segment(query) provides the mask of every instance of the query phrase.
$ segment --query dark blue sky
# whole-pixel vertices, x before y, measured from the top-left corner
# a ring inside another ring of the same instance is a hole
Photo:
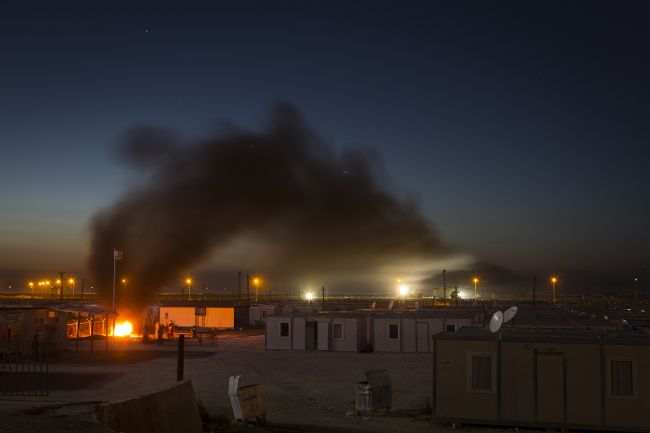
[[[198,136],[222,117],[254,128],[264,119],[271,104],[281,99],[296,105],[316,130],[335,146],[372,146],[380,152],[397,193],[417,195],[424,213],[435,223],[448,243],[476,257],[520,271],[541,273],[577,269],[632,275],[649,261],[650,207],[648,163],[650,155],[650,15],[645,2],[443,2],[315,1],[150,2],[54,2],[4,1],[0,7],[0,207],[0,270],[27,269],[36,271],[83,270],[89,237],[87,221],[99,208],[110,205],[135,177],[112,159],[110,146],[128,126],[146,122],[171,127]]]

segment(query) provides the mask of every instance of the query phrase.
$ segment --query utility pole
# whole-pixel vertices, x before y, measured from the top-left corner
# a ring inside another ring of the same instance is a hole
[[[65,272],[59,272],[60,278],[60,300],[63,301],[63,290],[64,278]]]
[[[445,299],[447,298],[446,281],[446,271],[447,270],[443,269],[443,299]]]

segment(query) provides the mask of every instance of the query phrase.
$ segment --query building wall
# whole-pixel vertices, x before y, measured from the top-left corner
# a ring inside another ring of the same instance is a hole
[[[265,322],[265,316],[272,314],[276,312],[276,306],[270,305],[255,305],[250,307],[249,312],[249,320],[251,325],[255,325],[259,322]]]
[[[601,403],[600,399],[601,389],[600,346],[595,344],[565,344],[543,343],[503,342],[501,352],[502,419],[529,422],[544,421],[540,414],[535,415],[535,353],[541,356],[560,353],[566,369],[566,423],[578,425],[597,425],[601,423],[600,411]],[[555,398],[559,401],[564,398],[560,393],[553,395],[552,391],[545,391],[543,386],[538,392],[547,394],[538,396],[538,400],[553,401]],[[538,383],[543,378],[538,376]]]
[[[496,341],[446,340],[436,340],[436,415],[445,418],[470,419],[489,422],[519,422],[531,425],[559,425],[590,426],[601,428],[626,428],[642,430],[650,425],[650,346],[603,345],[592,343],[520,342],[508,341],[501,343],[500,394],[500,413],[497,404],[498,396],[496,386],[499,376],[495,370],[493,380],[494,391],[471,391],[470,386],[470,355],[493,356],[493,368],[498,368],[498,345]],[[633,364],[633,378],[634,396],[613,396],[611,390],[611,360],[630,360]]]
[[[650,424],[650,346],[607,345],[604,349],[605,364],[607,373],[606,378],[605,418],[608,425],[625,427],[642,426],[649,428]],[[631,360],[633,364],[633,383],[636,388],[634,397],[621,397],[613,396],[611,392],[611,360]]]
[[[208,307],[206,308],[205,325],[206,327],[231,329],[234,328],[234,308],[214,308]]]
[[[496,361],[497,345],[496,341],[465,341],[439,340],[435,343],[437,347],[436,372],[436,415],[440,417],[485,420],[497,420],[497,398],[495,382],[492,391],[470,391],[468,384],[468,353],[493,356],[493,371],[496,367]]]
[[[416,322],[415,318],[405,318],[401,320],[401,333],[400,337],[402,341],[401,348],[401,352],[416,352]]]
[[[172,321],[179,326],[195,326],[195,307],[166,307],[160,306],[160,322],[166,324]]]
[[[172,321],[178,326],[187,327],[195,326],[197,319],[195,307],[170,307],[160,306],[160,315],[159,319],[161,323],[166,324]],[[205,323],[200,315],[198,319],[198,324],[201,326],[226,329],[234,328],[234,307],[223,308],[209,307],[206,310]]]
[[[267,317],[266,326],[266,348],[273,350],[291,350],[291,341],[293,329],[291,317]],[[289,323],[289,335],[286,337],[281,337],[280,334],[281,323]]]
[[[385,318],[377,317],[373,319],[374,341],[373,347],[375,352],[400,352],[401,348],[402,329],[399,318]],[[399,332],[398,339],[389,339],[389,324],[397,324],[399,327]]]
[[[359,319],[355,318],[341,318],[333,317],[331,329],[332,334],[331,341],[331,350],[336,351],[358,351],[358,345],[359,341],[358,336],[359,327],[358,325]],[[343,328],[343,339],[334,338],[333,331],[335,324],[342,324]]]
[[[305,322],[306,322],[304,317],[293,317],[292,336],[292,348],[295,350],[305,350]]]

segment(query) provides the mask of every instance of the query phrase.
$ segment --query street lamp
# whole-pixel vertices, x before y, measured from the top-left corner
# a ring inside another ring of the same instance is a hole
[[[30,281],[29,283],[28,281],[28,284],[31,290],[31,297],[34,298],[34,283]]]
[[[473,280],[474,288],[474,298],[477,299],[477,285],[479,282],[479,278],[476,276],[474,276],[472,282]]]
[[[68,282],[72,290],[72,296],[74,299],[75,291],[75,279],[73,278],[69,278]]]
[[[185,281],[188,287],[188,299],[191,300],[191,287],[192,281],[191,277],[187,277]]]
[[[255,301],[258,302],[258,292],[260,281],[261,281],[260,278],[256,277],[253,279],[253,283],[255,287]]]
[[[314,296],[313,291],[312,293],[311,291],[306,293],[306,298],[309,302],[310,304],[312,301]]]
[[[558,282],[558,278],[556,276],[552,276],[550,280],[552,284],[552,301],[554,305],[556,302],[556,283]]]

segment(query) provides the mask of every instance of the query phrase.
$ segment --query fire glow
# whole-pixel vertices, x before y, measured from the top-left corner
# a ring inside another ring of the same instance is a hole
[[[115,325],[114,332],[114,336],[121,337],[130,337],[133,331],[133,327],[132,324],[128,321],[123,321],[125,322],[118,323]]]

